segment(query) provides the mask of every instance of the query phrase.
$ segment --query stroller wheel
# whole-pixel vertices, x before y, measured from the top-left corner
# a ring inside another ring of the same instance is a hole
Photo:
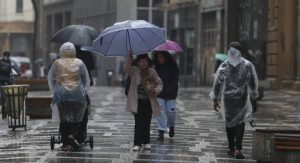
[[[93,149],[94,145],[93,135],[90,135],[89,138],[90,148]]]
[[[52,134],[50,140],[50,144],[51,150],[54,150],[55,138]]]

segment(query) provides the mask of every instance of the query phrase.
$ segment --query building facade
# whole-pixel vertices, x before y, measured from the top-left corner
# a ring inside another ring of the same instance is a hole
[[[33,47],[32,45],[33,33],[33,29],[34,13],[32,5],[31,0],[0,0],[0,52],[2,53],[5,51],[10,51],[12,56],[20,56],[31,57]]]
[[[71,24],[82,24],[94,27],[96,29],[100,32],[107,27],[113,25],[115,22],[129,20],[142,19],[150,22],[162,27],[164,24],[163,17],[164,19],[165,12],[159,9],[159,5],[165,0],[89,0],[88,3],[84,0],[44,0],[43,5],[43,26],[45,35],[43,37],[43,44],[44,48],[43,53],[47,59],[52,54],[57,53],[58,49],[60,45],[55,43],[49,43],[48,41],[58,30]],[[113,72],[113,80],[116,84],[123,80],[124,75],[122,71],[122,66],[125,58],[109,57],[105,57],[98,54],[94,54],[96,65],[94,76],[96,76],[96,85],[108,85],[108,72]]]
[[[199,21],[199,13],[198,15],[199,10],[198,6],[200,1],[194,0],[184,0],[180,1],[176,0],[172,0],[168,2],[167,9],[167,36],[169,40],[176,41],[184,50],[182,54],[177,54],[175,57],[177,61],[179,68],[179,79],[180,85],[184,87],[193,86],[197,86],[199,83],[199,66],[198,62],[199,58],[198,51],[198,41],[199,27],[198,29]]]
[[[266,56],[267,18],[267,0],[227,0],[225,5],[226,7],[225,18],[225,22],[226,29],[225,36],[226,40],[224,45],[225,49],[228,49],[228,44],[233,41],[238,41],[242,44],[243,48],[243,56],[254,64],[258,77],[260,86],[268,87],[266,79]]]
[[[213,75],[215,71],[215,53],[226,53],[226,49],[224,45],[225,35],[224,36],[225,30],[225,23],[224,18],[225,20],[224,7],[224,0],[217,0],[213,1],[207,0],[201,0],[200,10],[201,22],[199,27],[200,29],[200,37],[199,35],[201,41],[199,43],[201,48],[200,49],[200,85],[211,85],[213,81]]]
[[[268,17],[267,28],[267,63],[266,65],[267,69],[266,73],[267,79],[270,83],[271,88],[286,88],[300,91],[300,68],[299,64],[300,60],[299,47],[299,34],[300,27],[299,22],[299,14],[300,4],[298,0],[283,1],[275,0],[268,0],[268,12],[267,19]]]
[[[243,56],[254,64],[258,75],[260,86],[268,87],[268,83],[266,80],[266,58],[267,16],[267,1],[263,0],[242,0],[210,1],[202,0],[201,7],[201,26],[198,27],[201,29],[200,41],[200,71],[201,75],[200,77],[201,85],[211,85],[213,81],[213,74],[215,70],[216,59],[214,54],[219,53],[227,53],[230,42],[235,41],[239,41],[243,46]]]

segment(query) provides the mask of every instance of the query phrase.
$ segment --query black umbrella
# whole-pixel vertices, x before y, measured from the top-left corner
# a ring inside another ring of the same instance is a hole
[[[98,33],[97,30],[96,30],[92,27],[84,25],[71,25],[61,29],[53,35],[53,36],[50,40],[50,42],[54,42],[61,43],[70,42],[74,44],[74,45],[87,46],[91,46],[93,41],[96,37]]]

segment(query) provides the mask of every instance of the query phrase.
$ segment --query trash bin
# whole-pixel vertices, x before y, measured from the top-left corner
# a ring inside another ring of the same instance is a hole
[[[5,106],[4,104],[7,114],[8,124],[9,126],[8,127],[13,129],[18,128],[24,127],[26,131],[26,115],[25,100],[27,96],[29,85],[8,85],[6,86],[2,86],[1,88],[2,93],[4,96],[5,102]]]

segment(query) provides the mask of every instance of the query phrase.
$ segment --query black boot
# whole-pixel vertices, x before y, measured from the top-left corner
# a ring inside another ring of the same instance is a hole
[[[158,130],[159,132],[159,137],[158,135],[157,140],[164,140],[164,131],[162,130]]]
[[[169,137],[174,137],[174,133],[175,135],[174,130],[174,126],[170,126]]]

